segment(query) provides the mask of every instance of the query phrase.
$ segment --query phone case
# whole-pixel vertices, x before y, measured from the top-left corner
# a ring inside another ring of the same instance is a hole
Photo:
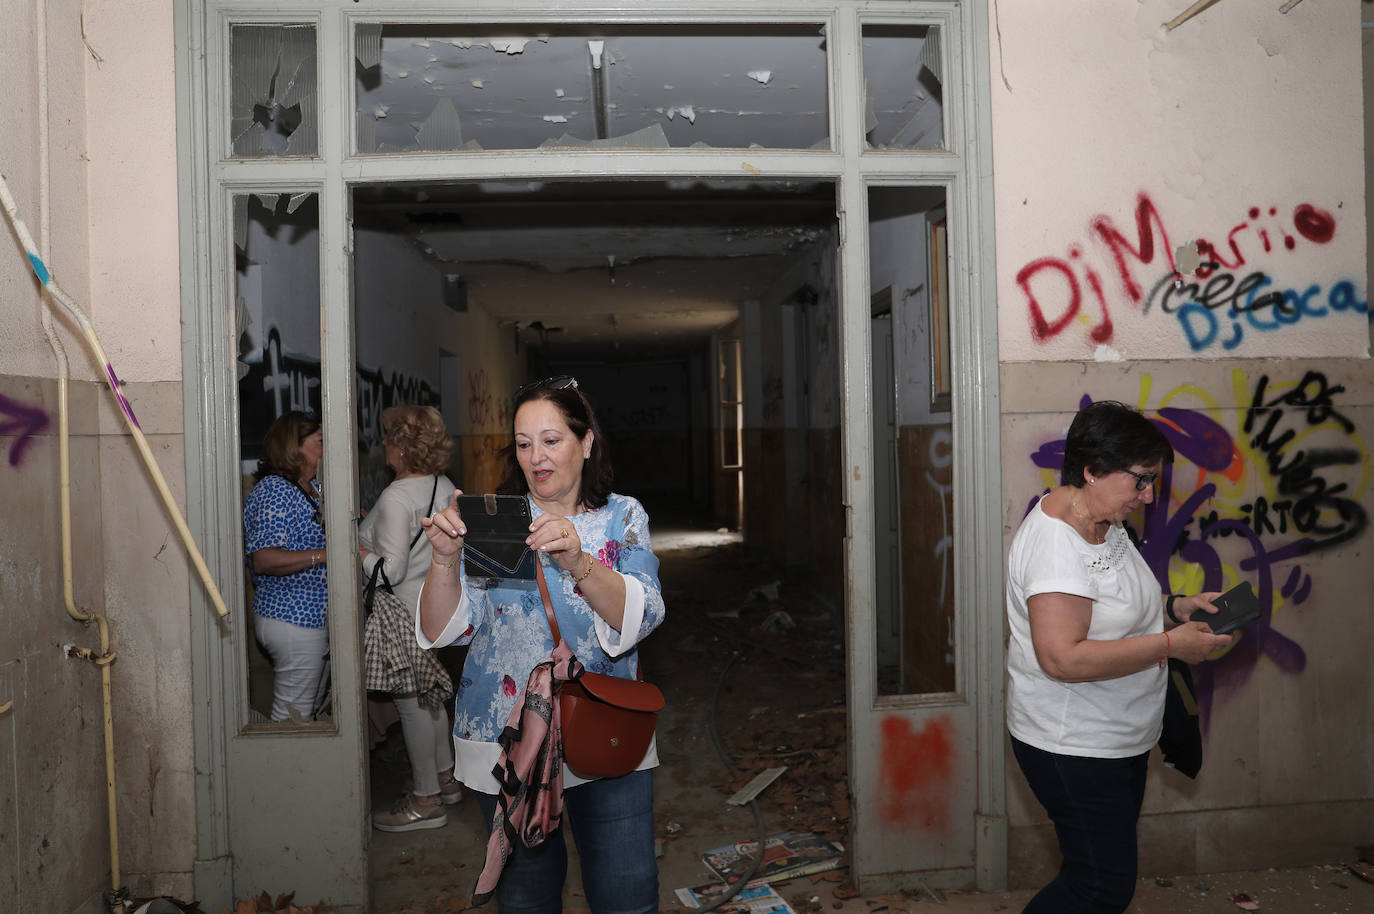
[[[537,556],[525,542],[531,521],[528,502],[523,495],[459,495],[458,508],[467,530],[464,539],[464,553],[466,572],[469,576],[525,580],[534,580]]]
[[[1190,621],[1207,623],[1216,634],[1227,634],[1258,619],[1261,614],[1261,607],[1249,581],[1245,581],[1213,600],[1218,612],[1214,614],[1199,609],[1190,616]]]

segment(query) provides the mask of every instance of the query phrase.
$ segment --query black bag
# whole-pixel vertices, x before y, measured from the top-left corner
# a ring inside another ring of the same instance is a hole
[[[1168,662],[1168,675],[1162,729],[1158,743],[1165,763],[1190,778],[1196,778],[1202,765],[1202,743],[1198,709],[1191,672],[1187,664],[1172,657]]]
[[[524,496],[483,494],[458,496],[458,509],[466,528],[463,550],[467,576],[524,580],[535,580],[538,558],[525,541],[529,537],[531,520],[528,502]]]
[[[393,586],[387,577],[383,568],[384,560],[379,557],[367,582],[364,586],[362,594],[362,601],[365,620],[372,614],[375,598],[375,594],[378,587],[382,587],[386,593],[394,593]],[[438,475],[435,475],[429,502],[430,513],[433,513],[434,501],[437,490]],[[407,552],[411,551],[424,533],[422,525],[410,542]]]

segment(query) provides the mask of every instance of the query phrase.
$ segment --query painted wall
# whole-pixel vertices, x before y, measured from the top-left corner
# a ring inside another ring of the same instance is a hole
[[[1160,26],[1188,4],[1147,0],[1139,4],[1082,6],[1069,29],[1042,4],[988,4],[994,30],[990,77],[993,99],[999,327],[1002,367],[1004,524],[1008,541],[1034,498],[1056,482],[1056,446],[1084,399],[1115,398],[1140,407],[1164,428],[1178,455],[1155,506],[1132,519],[1145,555],[1166,589],[1189,592],[1251,580],[1266,612],[1228,652],[1194,668],[1203,710],[1205,763],[1196,782],[1153,763],[1140,833],[1142,873],[1195,872],[1346,859],[1374,811],[1374,777],[1367,762],[1374,720],[1364,647],[1371,633],[1366,608],[1374,574],[1362,557],[1369,547],[1371,396],[1359,13],[1353,5],[1301,4],[1284,16],[1276,4],[1220,3],[1169,33]],[[1040,884],[1058,867],[1054,835],[1008,754],[1012,885]]]
[[[1222,3],[1168,33],[1160,27],[1187,4],[1150,0],[1123,9],[1101,4],[1082,9],[1070,29],[1040,3],[990,5],[1004,41],[993,43],[992,70],[1001,353],[1004,360],[1364,356],[1368,351],[1359,12],[1352,6],[1302,4],[1284,16],[1272,4]]]
[[[175,497],[183,497],[174,99],[170,5],[153,2],[83,4],[57,0],[8,4],[0,11],[0,77],[7,90],[0,167],[53,275],[90,315]],[[99,671],[90,661],[68,659],[63,644],[98,649],[97,633],[67,617],[62,596],[57,428],[57,362],[42,333],[39,288],[8,226],[0,232],[0,440],[0,516],[6,517],[0,548],[0,704],[15,702],[0,718],[0,845],[0,894],[19,910],[98,911],[111,884]],[[185,558],[129,439],[98,366],[66,320],[56,321],[71,366],[72,500],[75,515],[73,593],[77,608],[108,613],[115,656],[112,673],[121,882],[135,893],[188,896],[194,843]]]

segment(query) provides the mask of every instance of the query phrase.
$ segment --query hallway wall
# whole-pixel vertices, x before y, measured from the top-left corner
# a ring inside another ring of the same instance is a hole
[[[1096,4],[1078,9],[1071,30],[1034,4],[990,6],[998,27],[991,55],[993,102],[1005,529],[1008,540],[1033,499],[1057,481],[1056,445],[1084,398],[1115,398],[1140,407],[1164,424],[1178,455],[1159,504],[1134,520],[1147,558],[1167,591],[1190,592],[1253,580],[1267,612],[1226,654],[1194,668],[1203,709],[1205,766],[1197,782],[1153,764],[1141,829],[1142,873],[1179,873],[1348,859],[1374,814],[1374,773],[1368,763],[1374,714],[1366,663],[1374,569],[1361,559],[1369,541],[1371,400],[1359,14],[1354,5],[1300,4],[1285,16],[1272,4],[1220,3],[1171,32],[1159,27],[1187,4],[1150,0],[1129,7]],[[1057,867],[1053,833],[1009,756],[1012,885],[1036,885]]]

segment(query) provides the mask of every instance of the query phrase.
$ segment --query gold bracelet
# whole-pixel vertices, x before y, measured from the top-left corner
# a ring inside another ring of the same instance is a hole
[[[460,550],[455,553],[452,561],[446,563],[438,561],[437,556],[438,554],[432,551],[431,556],[431,560],[434,565],[445,568],[453,568],[461,558],[462,550]]]
[[[586,571],[581,575],[573,578],[575,584],[579,584],[591,574],[595,563],[593,557],[588,554],[588,566]]]

